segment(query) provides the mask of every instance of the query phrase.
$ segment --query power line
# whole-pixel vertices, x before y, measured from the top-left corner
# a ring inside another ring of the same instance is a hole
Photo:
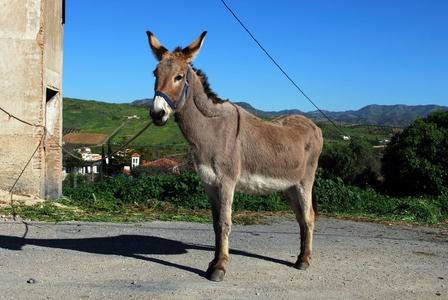
[[[249,30],[235,14],[231,9],[225,2],[226,1],[222,0],[221,1],[224,5],[245,30],[261,49],[277,67],[286,77],[296,88],[320,113],[338,129],[343,135],[348,135],[338,126],[319,108],[302,90],[290,77],[281,67],[275,60],[264,48],[252,34]]]
[[[7,111],[0,107],[0,110],[7,114],[9,117],[10,119],[11,117],[27,125],[32,126],[34,127],[35,125],[25,121],[11,114]]]
[[[13,118],[27,125],[34,127],[39,127],[43,128],[45,134],[49,136],[56,145],[69,155],[79,160],[83,160],[82,159],[70,152],[65,149],[55,140],[54,136],[50,134],[45,126],[41,125],[35,125],[29,122],[23,120],[13,115],[1,107],[0,108],[1,112],[2,111],[6,114],[11,118]],[[109,158],[114,155],[132,142],[138,137],[152,125],[152,119],[145,127],[136,134],[128,141],[119,148],[105,157],[97,160],[91,161],[91,163],[95,163],[106,159]]]
[[[9,193],[11,197],[10,201],[13,208],[13,215],[15,220],[15,213],[14,208],[12,204],[12,192],[17,183],[20,179],[26,169],[34,156],[38,150],[43,144],[46,136],[49,136],[58,147],[63,151],[73,157],[79,160],[83,160],[72,153],[63,148],[54,137],[54,136],[50,134],[45,126],[41,125],[35,125],[20,118],[19,118],[0,107],[0,110],[9,116],[9,118],[12,118],[20,122],[32,127],[38,127],[42,128],[43,132],[39,143],[24,167],[22,169],[19,175],[10,189]],[[135,135],[127,142],[118,149],[112,153],[109,153],[108,156],[102,158],[89,163],[94,163],[99,162],[111,157],[118,152],[128,145],[133,141],[152,125],[152,119],[146,126]]]

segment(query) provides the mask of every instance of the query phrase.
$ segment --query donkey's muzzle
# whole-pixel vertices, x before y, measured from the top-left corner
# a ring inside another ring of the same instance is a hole
[[[154,124],[158,126],[162,126],[166,124],[167,120],[166,116],[167,112],[164,110],[160,110],[156,112],[153,108],[150,108],[149,114]]]

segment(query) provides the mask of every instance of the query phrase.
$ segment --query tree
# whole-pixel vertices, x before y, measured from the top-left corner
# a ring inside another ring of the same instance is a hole
[[[322,168],[324,172],[323,174],[325,178],[334,179],[338,177],[342,179],[347,185],[355,185],[364,188],[368,185],[376,187],[377,183],[377,180],[380,174],[380,159],[375,156],[372,145],[360,139],[353,139],[350,144],[342,143],[337,143],[333,145],[325,145],[324,149],[319,161],[319,164]]]
[[[323,174],[325,178],[334,179],[338,177],[342,179],[347,183],[352,181],[353,178],[354,162],[355,157],[347,144],[338,143],[334,145],[325,145],[322,153],[319,159],[319,164],[323,170]]]
[[[353,139],[350,144],[350,148],[355,158],[355,171],[353,185],[355,185],[364,188],[367,186],[375,187],[375,188],[379,185],[378,179],[380,176],[381,164],[381,160],[378,154],[375,154],[373,146],[369,143],[365,141],[358,139]]]
[[[437,111],[430,114],[425,118],[419,118],[409,124],[407,128],[401,133],[396,134],[391,140],[385,151],[382,161],[382,171],[384,175],[384,183],[387,193],[397,196],[440,195],[447,190],[448,182],[448,157],[447,153],[448,145],[448,111]]]

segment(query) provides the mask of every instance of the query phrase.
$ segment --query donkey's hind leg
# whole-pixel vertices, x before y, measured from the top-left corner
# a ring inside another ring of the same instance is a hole
[[[313,209],[312,200],[312,185],[303,185],[299,184],[292,187],[285,191],[285,195],[295,213],[297,221],[300,226],[300,244],[301,246],[300,253],[294,267],[301,270],[306,270],[309,266],[309,261],[312,256],[312,245],[315,214]]]

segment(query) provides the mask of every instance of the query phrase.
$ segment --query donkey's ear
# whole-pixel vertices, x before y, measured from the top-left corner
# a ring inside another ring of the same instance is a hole
[[[155,57],[158,61],[161,61],[164,55],[165,54],[170,52],[164,47],[163,47],[160,43],[150,31],[147,31],[148,38],[149,44]]]
[[[189,63],[192,62],[198,54],[201,47],[207,31],[204,31],[200,36],[199,38],[198,38],[192,43],[187,47],[182,50],[182,52],[185,56],[188,64]]]

